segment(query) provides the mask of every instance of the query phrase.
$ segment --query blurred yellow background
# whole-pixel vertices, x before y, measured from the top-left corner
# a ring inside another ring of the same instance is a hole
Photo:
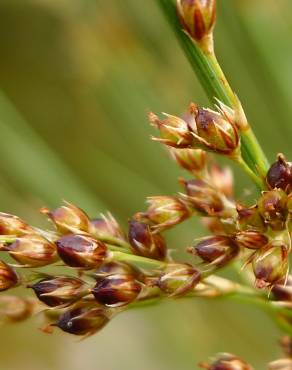
[[[0,0],[0,197],[1,211],[16,214],[36,225],[47,225],[37,211],[42,206],[56,207],[64,199],[74,202],[93,216],[109,208],[124,226],[131,214],[142,209],[147,195],[172,194],[179,190],[176,178],[185,174],[178,170],[161,147],[149,139],[152,131],[147,121],[148,110],[180,114],[192,100],[207,106],[206,97],[154,0]],[[125,313],[116,318],[100,333],[82,342],[71,336],[57,331],[51,336],[38,331],[38,320],[0,328],[0,370],[127,370],[195,370],[198,362],[219,351],[234,352],[252,363],[256,369],[263,369],[265,363],[277,357],[277,330],[264,314],[252,308],[229,302],[187,301],[181,300]],[[234,89],[240,97],[254,129],[270,160],[280,151],[291,157],[292,83],[292,2],[288,0],[218,0],[218,23],[215,34],[218,57]],[[170,248],[181,250],[204,232],[196,220],[192,221],[167,234]],[[253,191],[251,183],[236,169],[237,197],[243,201],[247,197],[245,189]]]

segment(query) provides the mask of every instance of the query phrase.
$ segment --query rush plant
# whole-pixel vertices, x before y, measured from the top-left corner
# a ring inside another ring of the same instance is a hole
[[[239,99],[230,86],[216,58],[213,37],[216,15],[216,0],[177,0],[176,4],[170,0],[157,0],[173,28],[184,51],[210,99],[211,108],[203,108],[192,102],[181,117],[164,113],[163,116],[149,113],[149,122],[157,129],[153,139],[167,148],[172,159],[189,174],[189,179],[180,179],[181,190],[178,194],[153,196],[147,199],[147,209],[134,215],[129,221],[128,230],[124,230],[110,213],[92,219],[81,209],[67,202],[53,211],[44,208],[40,211],[50,220],[54,227],[53,231],[43,230],[29,225],[18,217],[4,213],[0,213],[0,251],[9,255],[14,262],[0,261],[0,291],[5,292],[19,286],[30,289],[35,298],[22,298],[4,293],[0,295],[0,317],[3,322],[18,322],[42,311],[44,321],[43,331],[52,331],[55,326],[70,334],[86,337],[99,331],[119,313],[145,304],[158,303],[163,300],[185,298],[195,299],[199,297],[207,299],[222,297],[257,306],[268,314],[283,331],[283,358],[268,364],[270,370],[292,370],[292,277],[289,273],[289,255],[291,250],[292,180],[292,163],[286,160],[283,154],[279,154],[271,166],[268,161],[254,134]],[[192,263],[179,262],[169,254],[163,233],[192,217],[200,217],[208,230],[208,235],[185,248],[192,258]],[[234,199],[232,171],[228,168],[219,166],[215,161],[216,155],[223,156],[238,164],[258,187],[258,198],[254,204],[243,204]],[[200,367],[211,370],[251,370],[251,366],[233,354],[217,354],[209,363],[201,363]],[[243,270],[240,275],[242,283],[217,276],[218,271],[228,266]],[[55,264],[65,266],[61,275],[54,273]],[[51,265],[51,272],[42,272],[41,268]],[[22,273],[25,268],[29,273]]]

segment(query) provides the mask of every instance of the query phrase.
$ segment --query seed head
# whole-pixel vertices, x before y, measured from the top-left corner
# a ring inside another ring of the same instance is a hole
[[[23,321],[27,319],[31,316],[33,312],[35,307],[35,303],[33,300],[19,297],[10,295],[0,296],[0,323],[14,323]]]
[[[170,152],[171,156],[177,163],[180,167],[192,173],[194,172],[198,172],[202,171],[205,167],[206,161],[206,152],[200,149],[182,149],[170,148]]]
[[[286,192],[290,192],[292,189],[292,170],[291,163],[287,162],[283,154],[278,154],[277,161],[273,163],[269,170],[267,174],[266,179],[267,184],[270,189],[274,189],[276,188],[284,190]]]
[[[135,253],[142,256],[155,259],[162,260],[166,257],[166,242],[161,234],[152,232],[150,226],[145,223],[133,220],[129,220],[129,231],[128,238],[131,245]]]
[[[18,238],[11,244],[5,244],[2,249],[8,251],[12,258],[14,258],[18,263],[24,267],[39,267],[54,263],[57,259],[57,254],[55,245],[47,240],[43,237],[37,234],[28,234]]]
[[[258,210],[260,214],[268,225],[274,230],[281,230],[285,228],[285,224],[288,211],[287,210],[287,196],[285,192],[281,189],[274,189],[274,190],[262,192],[262,194],[258,201]]]
[[[7,290],[18,285],[20,279],[18,275],[14,269],[11,266],[0,260],[0,292],[3,291]]]
[[[268,370],[291,370],[292,368],[292,358],[283,358],[269,363],[268,368]]]
[[[183,201],[176,197],[170,196],[155,196],[147,198],[147,203],[150,205],[147,211],[144,215],[147,219],[153,223],[152,229],[158,231],[164,230],[169,228],[180,223],[190,216],[191,213],[189,209]]]
[[[105,309],[99,306],[95,302],[80,301],[74,305],[64,311],[59,318],[58,322],[54,325],[58,326],[62,330],[68,333],[80,336],[88,336],[93,334],[102,329],[109,321],[107,314]]]
[[[104,240],[113,237],[124,240],[125,239],[124,234],[120,226],[114,217],[109,213],[106,216],[102,215],[102,217],[90,220],[89,228],[89,232],[94,238]]]
[[[104,261],[107,256],[107,248],[105,244],[100,241],[84,235],[73,234],[69,234],[62,237],[56,241],[57,250],[60,257],[68,266],[87,269],[95,268],[100,266]]]
[[[28,287],[32,288],[40,301],[51,307],[55,307],[63,305],[70,304],[77,300],[83,296],[89,293],[89,290],[86,283],[79,279],[74,277],[64,276],[58,276],[56,277],[47,277]]]
[[[200,367],[210,370],[253,370],[253,368],[247,363],[233,354],[225,353],[219,353],[211,364],[201,364]]]
[[[96,285],[92,290],[92,292],[97,302],[103,305],[111,307],[116,307],[126,305],[134,301],[138,296],[141,291],[142,287],[141,283],[138,282],[133,275],[123,274],[114,274],[99,280]]]
[[[0,235],[8,235],[21,236],[32,232],[32,228],[27,225],[26,223],[16,216],[4,213],[0,213]]]
[[[89,219],[87,215],[79,208],[72,204],[65,202],[65,205],[58,208],[52,211],[45,208],[41,209],[42,213],[48,216],[55,225],[57,229],[61,234],[76,233],[88,232],[89,226]]]
[[[177,9],[180,20],[182,25],[184,29],[195,41],[200,42],[207,36],[208,36],[212,33],[216,18],[216,0],[177,0]]]
[[[159,278],[157,284],[160,289],[167,294],[173,297],[175,297],[186,294],[187,292],[191,290],[199,283],[201,276],[200,271],[194,267],[188,264],[170,263],[166,268]]]
[[[251,230],[246,230],[248,231],[244,231],[236,233],[235,238],[236,243],[241,247],[251,249],[259,249],[265,246],[268,242],[268,237],[264,234],[260,232]]]
[[[288,269],[288,250],[287,246],[277,241],[273,241],[267,246],[263,249],[259,250],[253,259],[253,269],[256,279],[256,286],[259,288],[272,287],[284,279],[287,273]]]
[[[220,154],[231,155],[235,153],[239,146],[239,135],[235,124],[226,117],[219,113],[209,109],[201,108],[191,103],[190,110],[194,118],[190,127],[190,129],[194,138],[194,142],[193,147],[198,147],[208,151],[220,153]]]
[[[166,145],[176,148],[187,148],[191,146],[193,142],[193,138],[191,133],[189,130],[188,123],[184,120],[178,117],[166,114],[165,113],[166,118],[164,120],[160,120],[155,114],[151,113],[149,115],[149,120],[152,125],[159,129],[160,133],[160,138],[153,137],[153,140],[158,141]]]
[[[186,181],[183,179],[179,180],[183,186],[186,193],[186,196],[182,194],[183,199],[196,211],[201,213],[204,215],[213,216],[219,213],[224,209],[224,205],[221,198],[219,193],[213,188],[203,180],[192,180]]]
[[[188,248],[188,250],[191,254],[199,256],[203,261],[209,263],[218,267],[221,267],[225,265],[237,256],[239,249],[234,241],[231,237],[216,235],[218,236],[211,236],[205,238],[193,247]]]

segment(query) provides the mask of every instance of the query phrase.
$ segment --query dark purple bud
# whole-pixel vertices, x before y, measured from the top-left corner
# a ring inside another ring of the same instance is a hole
[[[57,249],[59,255],[62,260],[69,266],[73,267],[89,269],[98,267],[104,262],[107,255],[107,248],[105,244],[100,241],[94,239],[90,237],[83,235],[74,234],[70,234],[62,237],[56,241]]]
[[[273,286],[272,291],[275,300],[279,301],[283,301],[292,303],[292,275],[288,275],[287,280],[288,281],[283,280]],[[292,346],[291,349],[292,351]]]
[[[56,324],[60,329],[68,333],[80,336],[88,336],[93,334],[102,329],[109,321],[109,319],[106,313],[105,309],[92,302],[84,302],[80,301],[66,310],[59,318],[58,322]]]
[[[142,256],[154,259],[163,260],[166,256],[166,243],[162,235],[158,233],[153,233],[150,228],[150,226],[145,223],[133,220],[129,220],[129,233],[128,235],[129,241],[135,253]]]
[[[17,286],[20,280],[18,275],[13,268],[4,262],[0,260],[0,292],[3,291],[7,290],[13,287]]]
[[[49,277],[45,278],[34,284],[27,286],[33,289],[38,299],[50,307],[54,307],[62,305],[70,304],[82,297],[90,292],[86,283],[79,279],[74,277],[62,276],[58,276],[56,277]]]
[[[100,240],[106,241],[107,238],[115,238],[123,240],[125,239],[124,234],[120,226],[114,217],[109,213],[105,216],[100,217],[102,218],[98,218],[90,220],[89,231],[90,234],[97,239],[102,239]]]
[[[270,189],[273,189],[278,188],[288,192],[291,190],[292,184],[292,178],[291,163],[287,162],[284,157],[283,154],[278,154],[278,157],[276,162],[272,164],[272,165],[269,170],[266,177],[266,181]]]
[[[108,276],[103,279],[99,280],[96,285],[92,290],[92,292],[97,302],[105,306],[114,307],[126,305],[134,301],[138,296],[141,291],[142,287],[141,283],[136,280],[134,276],[130,275],[120,274],[116,274]]]
[[[203,261],[209,263],[218,267],[221,267],[225,265],[230,261],[238,255],[239,249],[233,239],[229,237],[217,235],[218,236],[211,236],[205,238],[193,247],[188,248],[189,252],[200,257]]]

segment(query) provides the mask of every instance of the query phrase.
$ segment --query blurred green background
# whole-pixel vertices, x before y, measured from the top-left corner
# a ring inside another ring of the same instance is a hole
[[[44,222],[37,210],[42,206],[56,207],[64,199],[74,202],[93,216],[109,208],[124,226],[132,213],[143,209],[146,195],[174,194],[179,189],[176,178],[185,174],[178,170],[161,147],[149,139],[152,130],[147,121],[147,112],[151,110],[180,114],[191,100],[208,105],[204,94],[154,0],[0,0],[0,189],[1,211],[14,213],[39,226]],[[125,313],[116,318],[100,333],[82,342],[57,331],[52,335],[40,333],[36,319],[22,324],[0,327],[0,370],[79,370],[83,368],[90,370],[158,370],[197,369],[197,362],[219,351],[234,352],[252,362],[256,369],[263,369],[266,362],[278,356],[276,343],[279,332],[262,312],[233,303],[181,300]],[[219,59],[234,89],[239,95],[256,133],[271,161],[279,150],[291,158],[292,82],[292,2],[288,0],[219,0],[216,33],[216,48]],[[168,234],[170,248],[181,249],[205,231],[194,220]],[[252,184],[236,169],[237,196],[242,200],[254,197]]]

